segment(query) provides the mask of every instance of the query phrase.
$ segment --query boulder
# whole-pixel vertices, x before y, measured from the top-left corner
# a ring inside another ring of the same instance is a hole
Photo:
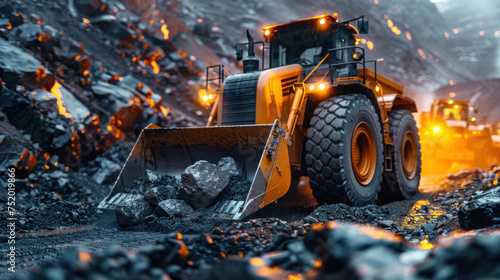
[[[461,227],[467,230],[482,228],[498,224],[500,224],[500,187],[497,187],[482,193],[472,196],[469,201],[462,205],[458,213],[459,222]]]
[[[177,198],[177,191],[174,186],[169,185],[165,186],[154,187],[146,191],[144,194],[145,199],[149,202],[152,207],[156,207],[162,201],[169,199],[173,199]]]
[[[149,204],[142,195],[138,195],[131,198],[125,200],[117,205],[115,209],[115,213],[118,224],[122,226],[128,226],[142,223],[146,217],[152,214],[153,210]]]
[[[42,68],[42,64],[35,58],[17,47],[2,39],[0,39],[0,67],[1,71],[0,77],[5,84],[9,87],[13,87],[18,84],[20,78],[26,75],[32,74],[37,76],[40,68]]]
[[[229,173],[221,170],[218,166],[203,160],[197,162],[193,165],[188,167],[181,175],[181,181],[180,194],[183,199],[196,209],[200,208],[204,208],[210,205],[228,184],[230,179]]]
[[[161,201],[156,208],[155,213],[157,216],[164,217],[184,217],[193,212],[194,212],[193,208],[183,200],[177,199],[166,199],[168,200]]]
[[[221,170],[229,173],[231,177],[238,177],[240,176],[240,172],[239,172],[235,161],[234,158],[230,157],[225,157],[220,159],[217,165]]]

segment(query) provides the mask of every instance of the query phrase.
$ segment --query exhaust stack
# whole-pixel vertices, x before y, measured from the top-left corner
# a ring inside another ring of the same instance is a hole
[[[249,30],[247,30],[248,46],[248,54],[247,58],[243,59],[243,72],[245,73],[255,71],[259,69],[259,60],[255,57],[254,44],[254,40]]]

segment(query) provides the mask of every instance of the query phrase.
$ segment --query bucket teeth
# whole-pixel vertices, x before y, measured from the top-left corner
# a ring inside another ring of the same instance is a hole
[[[243,211],[243,206],[245,201],[229,200],[222,200],[224,201],[219,201],[214,205],[211,207],[212,217],[219,219],[236,220],[238,220],[241,215]]]
[[[107,200],[103,200],[98,206],[99,209],[103,209],[114,210],[116,206],[117,205],[121,202],[131,198],[131,199],[142,196],[139,194],[120,193],[116,193],[111,199]]]

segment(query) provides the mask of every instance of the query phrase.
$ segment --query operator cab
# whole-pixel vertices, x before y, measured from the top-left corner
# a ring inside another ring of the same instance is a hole
[[[431,114],[433,118],[436,122],[443,121],[447,124],[448,127],[464,128],[468,128],[469,103],[467,101],[453,100],[438,100],[431,106]]]
[[[348,23],[339,23],[336,16],[328,15],[323,15],[306,19],[285,24],[270,26],[263,28],[265,41],[270,44],[270,50],[269,67],[273,68],[293,64],[300,64],[308,72],[321,62],[331,49],[351,46],[355,46],[357,40],[353,34],[359,34],[358,30]],[[332,64],[345,63],[353,62],[354,48],[333,51],[330,58]],[[336,67],[337,77],[351,77],[357,75],[357,63],[340,65]],[[328,68],[329,59],[326,59],[318,69],[318,75],[321,71],[321,68]],[[367,25],[365,20],[363,18],[364,23]]]

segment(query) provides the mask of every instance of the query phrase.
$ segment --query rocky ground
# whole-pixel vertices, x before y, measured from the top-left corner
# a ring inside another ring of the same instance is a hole
[[[306,207],[283,208],[281,203],[272,204],[245,221],[235,223],[212,220],[208,208],[218,199],[243,200],[249,186],[228,157],[221,162],[199,162],[188,168],[179,179],[153,173],[136,181],[138,199],[120,204],[115,212],[97,210],[97,205],[109,192],[142,129],[150,123],[165,127],[203,126],[210,104],[202,101],[205,66],[222,63],[232,72],[237,71],[232,46],[247,28],[256,32],[280,6],[279,2],[251,1],[234,1],[226,3],[200,1],[70,0],[42,1],[24,0],[0,2],[0,209],[4,222],[10,213],[16,218],[16,275],[8,273],[9,262],[0,263],[0,278],[39,279],[222,279],[238,277],[248,279],[336,279],[369,278],[373,279],[406,278],[449,278],[459,275],[464,278],[498,277],[500,206],[499,169],[465,171],[446,177],[423,177],[420,194],[408,200],[380,201],[376,206],[354,207],[341,204]],[[378,20],[374,18],[377,41],[395,35],[402,55],[389,57],[390,66],[381,68],[388,75],[421,87],[432,75],[432,84],[447,82],[458,67],[453,62],[434,65],[450,55],[435,52],[443,46],[438,39],[446,29],[440,25],[430,33],[415,27],[415,23],[404,27],[413,35],[413,41],[385,28],[387,18]],[[15,169],[15,212],[8,208],[8,166]],[[0,227],[2,252],[8,252],[11,228]],[[395,20],[409,16],[396,4],[385,15]],[[371,8],[365,11],[373,15],[393,4],[368,1]],[[347,17],[362,6],[350,6],[343,1]],[[283,13],[283,21],[296,19],[297,13]],[[495,44],[483,44],[480,54],[491,51]],[[387,49],[376,42],[375,57]],[[430,40],[436,42],[425,49],[417,42]],[[408,51],[422,47],[425,57]],[[242,9],[248,12],[241,18],[233,16]],[[464,48],[454,48],[453,55],[462,53]],[[318,1],[314,7],[331,4]],[[438,11],[431,9],[429,15],[436,15]]]
[[[315,209],[279,209],[279,216],[276,209],[268,209],[259,215],[268,216],[235,223],[215,222],[200,214],[190,219],[169,219],[168,223],[126,227],[111,222],[114,212],[102,213],[92,225],[64,230],[49,231],[17,236],[17,259],[21,268],[18,276],[33,279],[53,279],[61,277],[94,279],[98,277],[122,278],[135,276],[147,279],[159,279],[167,275],[173,279],[207,279],[226,278],[239,273],[246,273],[247,279],[284,279],[291,276],[300,279],[342,279],[355,277],[384,279],[397,278],[403,275],[417,279],[446,278],[456,275],[499,277],[495,263],[499,258],[497,245],[500,237],[498,214],[500,204],[498,200],[500,169],[496,168],[488,172],[467,171],[436,180],[427,178],[423,181],[440,182],[421,187],[421,193],[412,199],[362,207],[353,207],[341,204],[319,206]]]

